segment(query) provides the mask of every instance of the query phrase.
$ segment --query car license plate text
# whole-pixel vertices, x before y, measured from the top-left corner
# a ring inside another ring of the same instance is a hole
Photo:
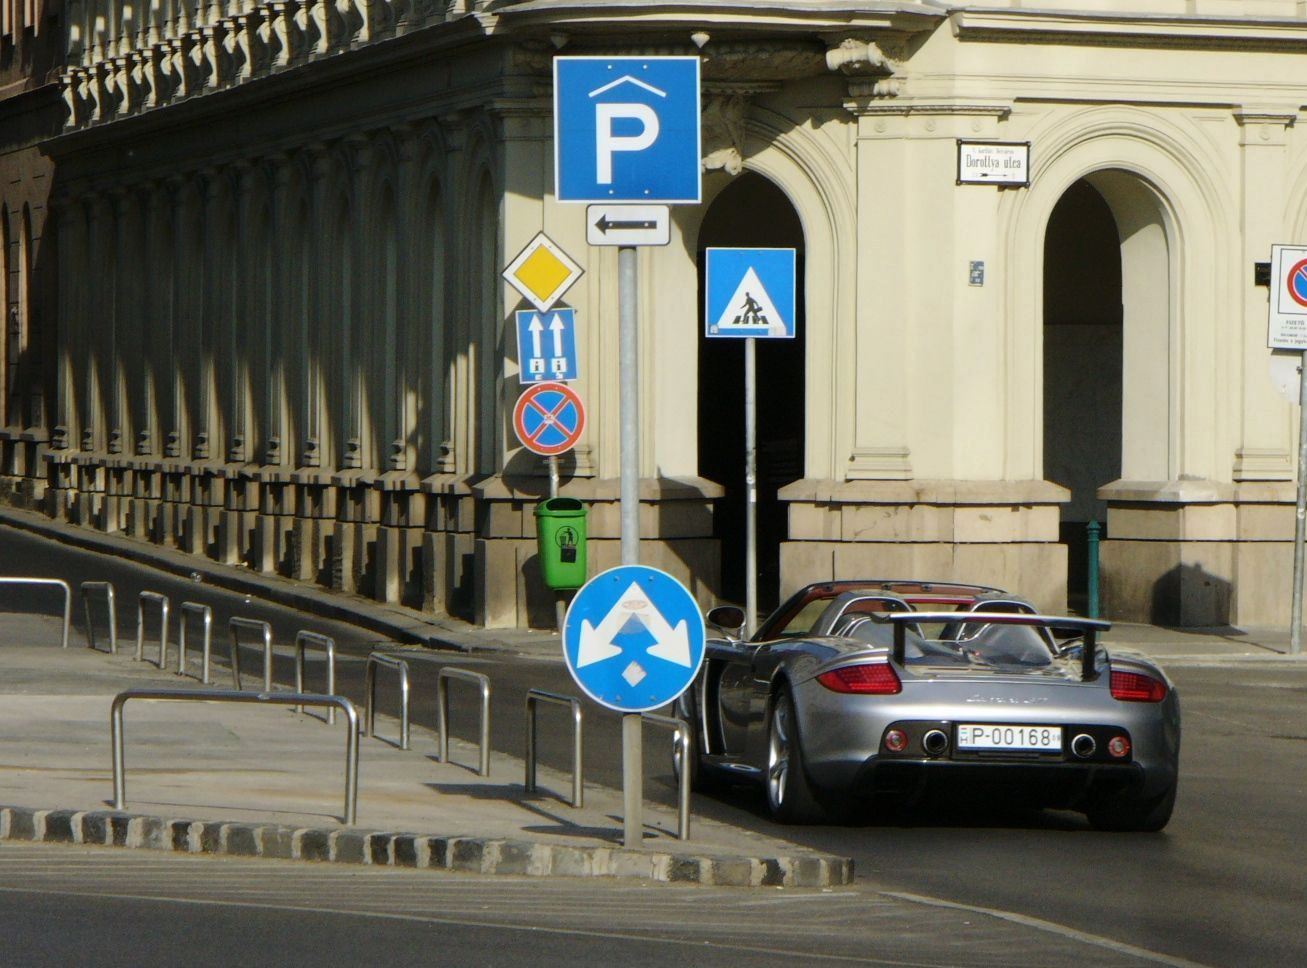
[[[1055,726],[997,724],[992,725],[972,724],[958,724],[957,729],[957,749],[998,749],[1060,751],[1062,747],[1062,728]]]

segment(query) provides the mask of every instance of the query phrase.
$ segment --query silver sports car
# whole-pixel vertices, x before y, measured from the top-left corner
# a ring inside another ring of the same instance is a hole
[[[947,583],[887,580],[820,582],[801,590],[778,608],[748,641],[738,638],[744,613],[731,605],[713,609],[707,620],[726,636],[709,640],[702,672],[678,702],[678,713],[692,725],[691,779],[700,789],[734,778],[762,782],[772,816],[786,823],[821,822],[862,801],[887,799],[906,804],[938,784],[1015,797],[1034,805],[1080,810],[1100,829],[1157,831],[1168,823],[1176,796],[1180,739],[1180,710],[1177,692],[1160,668],[1144,656],[1098,648],[1097,636],[1110,627],[1107,622],[1039,615],[1030,603],[995,588]]]

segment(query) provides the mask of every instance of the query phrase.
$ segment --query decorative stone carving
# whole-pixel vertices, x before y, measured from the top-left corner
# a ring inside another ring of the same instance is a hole
[[[718,93],[706,93],[701,107],[701,125],[704,153],[701,165],[705,171],[722,170],[733,176],[739,174],[743,167],[742,154],[745,136],[744,123],[749,103],[748,95],[729,91]]]
[[[900,65],[885,54],[877,43],[847,37],[836,46],[828,49],[826,53],[826,64],[829,70],[838,71],[849,76],[872,75],[890,76],[896,73]]]
[[[895,56],[888,53],[878,43],[852,38],[847,38],[826,52],[826,63],[829,70],[839,72],[850,78],[850,93],[857,98],[875,98],[896,97],[902,93],[903,85],[902,79],[897,76],[902,67],[903,51],[894,51]]]

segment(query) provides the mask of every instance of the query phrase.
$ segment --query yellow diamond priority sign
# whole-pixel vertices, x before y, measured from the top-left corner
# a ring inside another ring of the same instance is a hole
[[[541,312],[547,312],[571,285],[582,275],[583,271],[560,247],[541,231],[510,263],[502,273],[503,277]]]

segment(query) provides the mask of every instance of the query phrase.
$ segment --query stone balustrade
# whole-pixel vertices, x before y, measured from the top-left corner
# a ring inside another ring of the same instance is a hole
[[[217,0],[149,0],[144,7],[122,0],[72,0],[68,8],[67,65],[63,78],[68,129],[76,129],[137,114],[201,94],[212,92],[468,14],[470,6],[465,0]]]

